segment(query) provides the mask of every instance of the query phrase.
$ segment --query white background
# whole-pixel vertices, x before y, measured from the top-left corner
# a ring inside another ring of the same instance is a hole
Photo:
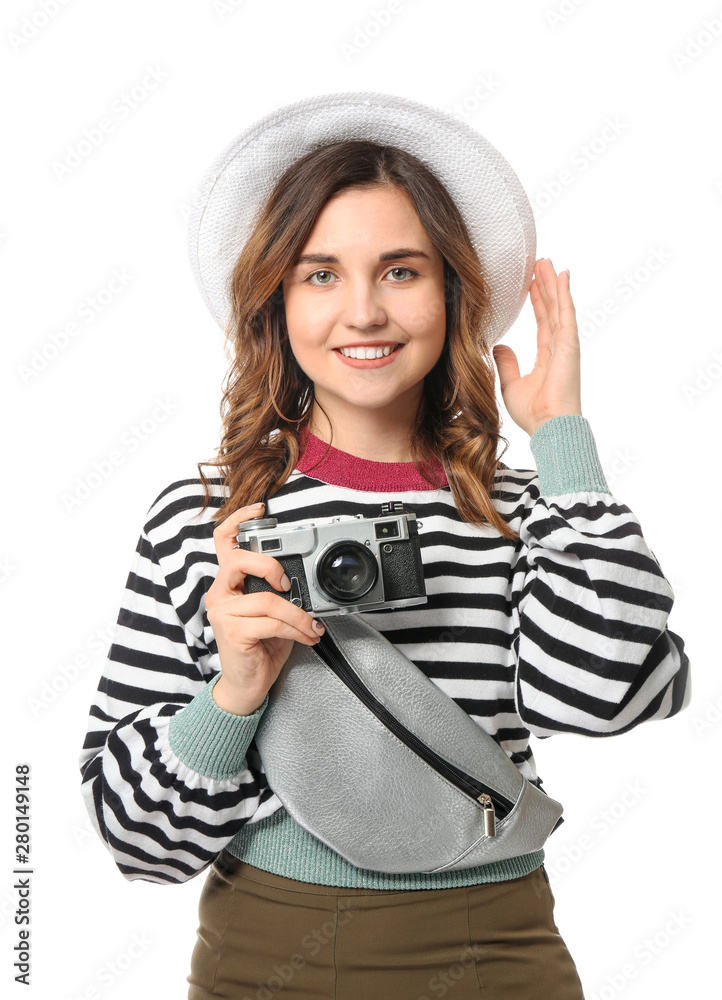
[[[86,819],[77,762],[91,704],[144,514],[161,489],[213,456],[219,433],[220,387],[225,368],[220,332],[198,295],[185,254],[185,220],[196,183],[217,153],[253,119],[304,96],[342,90],[374,90],[398,94],[452,111],[484,134],[511,161],[535,208],[539,256],[550,256],[558,272],[569,266],[582,343],[582,400],[612,492],[633,510],[676,595],[668,626],[685,640],[694,675],[693,701],[685,713],[609,740],[566,735],[532,743],[546,791],[564,803],[566,821],[547,843],[547,864],[556,898],[555,916],[590,998],[677,998],[715,982],[719,956],[719,806],[715,779],[722,731],[722,684],[719,679],[719,450],[722,338],[718,319],[722,182],[719,112],[722,7],[700,3],[530,2],[522,4],[407,0],[336,4],[139,0],[46,2],[2,4],[2,338],[3,512],[0,551],[5,676],[11,685],[2,724],[0,880],[0,984],[5,995],[69,998],[184,997],[203,875],[177,887],[125,881]],[[33,965],[31,990],[13,983],[12,774],[20,760],[33,765]],[[523,373],[532,369],[536,347],[532,306],[528,301],[505,341],[516,350]],[[58,177],[55,165],[107,116],[114,128],[79,164]],[[534,468],[527,436],[503,413],[511,467]],[[79,501],[81,484],[118,448],[123,460]],[[126,275],[126,287],[106,299],[114,269]],[[117,99],[132,92],[143,99],[121,116]],[[62,346],[62,329],[73,320],[78,332]],[[103,298],[103,310],[88,313],[87,299]]]

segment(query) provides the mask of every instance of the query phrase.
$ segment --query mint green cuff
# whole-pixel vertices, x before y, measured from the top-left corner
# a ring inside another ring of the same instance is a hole
[[[171,749],[181,762],[191,769],[204,776],[220,780],[234,777],[243,769],[247,750],[270,698],[268,692],[264,701],[255,712],[249,715],[235,715],[224,710],[213,700],[212,689],[221,675],[220,671],[185,707],[173,715],[169,722],[168,739]]]
[[[544,422],[530,437],[530,447],[537,466],[540,495],[549,496],[586,491],[611,492],[599,459],[593,434],[588,419],[578,414],[568,414],[554,417]]]

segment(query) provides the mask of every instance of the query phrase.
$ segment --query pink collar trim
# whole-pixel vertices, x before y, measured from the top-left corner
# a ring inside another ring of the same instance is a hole
[[[380,462],[356,457],[329,445],[312,433],[304,425],[299,434],[301,454],[296,466],[297,470],[329,484],[364,491],[422,490],[427,491],[447,486],[448,482],[443,465],[439,459],[434,459],[430,468],[438,478],[439,487],[435,486],[418,473],[413,462]]]

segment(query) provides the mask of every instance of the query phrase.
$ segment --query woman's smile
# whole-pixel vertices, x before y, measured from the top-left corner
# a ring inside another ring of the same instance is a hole
[[[357,369],[372,369],[385,367],[392,363],[398,356],[403,348],[403,344],[397,343],[395,347],[380,348],[370,346],[366,348],[361,347],[342,349],[355,352],[355,356],[346,356],[340,348],[333,349],[333,353],[345,364]],[[370,358],[372,350],[376,356]],[[384,349],[390,353],[384,355]]]

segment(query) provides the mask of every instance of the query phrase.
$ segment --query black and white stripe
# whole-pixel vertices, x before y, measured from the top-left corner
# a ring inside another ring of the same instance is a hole
[[[399,498],[423,522],[420,539],[428,602],[408,609],[368,612],[369,620],[500,743],[525,777],[540,785],[528,736],[545,738],[562,731],[600,737],[624,732],[643,721],[671,716],[690,702],[689,667],[683,640],[666,627],[674,595],[631,510],[608,492],[579,492],[550,497],[539,496],[536,470],[509,470],[502,464],[497,474],[496,507],[521,537],[514,543],[490,528],[461,521],[449,489],[380,493],[333,486],[296,472],[268,502],[267,514],[284,524],[328,520],[343,514],[379,515],[381,502]],[[253,741],[242,771],[230,779],[208,778],[185,766],[168,743],[168,723],[221,668],[205,609],[205,595],[217,571],[211,511],[222,505],[223,486],[213,479],[213,505],[198,517],[204,494],[200,478],[173,481],[152,503],[140,535],[118,620],[118,631],[101,677],[80,759],[83,793],[93,823],[125,877],[167,883],[187,880],[206,868],[245,823],[257,822],[282,806],[268,785]]]

